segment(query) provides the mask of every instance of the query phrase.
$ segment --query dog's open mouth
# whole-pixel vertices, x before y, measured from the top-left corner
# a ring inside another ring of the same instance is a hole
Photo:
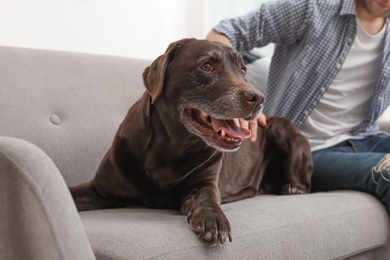
[[[250,130],[237,126],[233,119],[219,119],[212,117],[201,111],[197,109],[191,108],[185,109],[190,120],[189,120],[191,124],[197,131],[201,132],[203,136],[206,136],[214,142],[220,148],[231,150],[237,149],[243,140],[249,138],[251,134]]]

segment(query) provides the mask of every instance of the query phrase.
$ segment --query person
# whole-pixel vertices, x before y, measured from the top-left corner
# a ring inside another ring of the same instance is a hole
[[[266,125],[265,115],[277,115],[289,118],[308,140],[312,150],[314,168],[312,180],[312,191],[324,191],[340,189],[351,189],[370,193],[380,200],[390,215],[390,135],[380,131],[377,120],[390,104],[390,0],[279,0],[263,3],[259,9],[242,16],[223,20],[207,34],[206,39],[225,43],[240,51],[248,51],[256,47],[262,47],[273,41],[275,47],[270,67],[263,113],[257,121],[242,124],[255,133],[259,123],[262,127]]]

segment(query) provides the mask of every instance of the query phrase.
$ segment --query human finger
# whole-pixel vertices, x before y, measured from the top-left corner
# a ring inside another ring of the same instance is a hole
[[[255,119],[255,121],[249,121],[249,130],[251,131],[251,135],[250,140],[253,142],[255,142],[257,138],[258,127],[258,123]]]
[[[258,119],[257,120],[258,124],[262,127],[265,127],[267,124],[266,120],[266,116],[262,113],[260,113],[260,115]]]

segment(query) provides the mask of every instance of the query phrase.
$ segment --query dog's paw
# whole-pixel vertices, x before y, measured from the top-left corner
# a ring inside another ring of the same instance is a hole
[[[296,184],[288,184],[283,187],[281,193],[283,195],[289,195],[300,194],[304,194],[308,193],[308,188],[302,184],[298,184],[300,183]]]
[[[198,208],[191,211],[187,216],[187,220],[192,226],[193,231],[201,238],[213,246],[219,244],[223,244],[228,240],[232,243],[231,230],[230,224],[225,215],[221,209],[210,209]]]

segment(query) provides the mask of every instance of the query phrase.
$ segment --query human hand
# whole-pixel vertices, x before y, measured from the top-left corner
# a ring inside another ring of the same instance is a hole
[[[241,118],[239,119],[235,119],[236,124],[240,127],[243,128],[248,129],[251,131],[251,135],[250,140],[253,142],[255,142],[257,138],[257,131],[259,124],[261,127],[265,127],[267,125],[266,121],[266,117],[262,112],[257,120],[247,121]]]

